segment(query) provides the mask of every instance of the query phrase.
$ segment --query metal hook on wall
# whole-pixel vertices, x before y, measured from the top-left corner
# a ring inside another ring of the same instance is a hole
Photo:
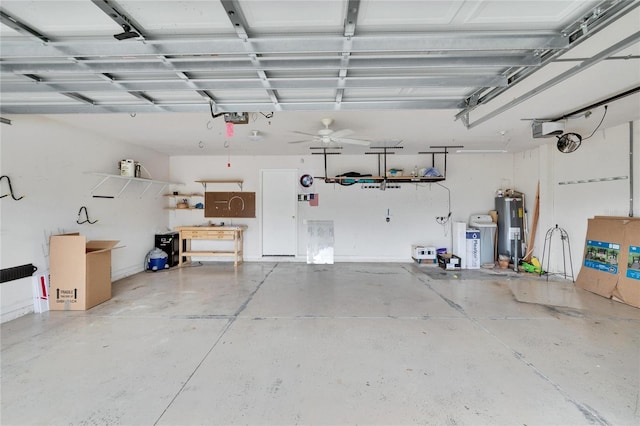
[[[91,221],[89,218],[87,207],[83,206],[79,209],[77,221],[77,224],[83,224],[85,223],[94,224],[99,220]],[[85,220],[81,221],[80,222],[82,212],[84,209],[85,215]]]
[[[10,193],[2,195],[1,194],[0,198],[3,198],[9,195],[11,195],[12,199],[17,201],[22,199],[25,196],[21,196],[17,198],[14,194],[12,186],[10,177],[6,175],[4,175],[0,177],[0,183],[5,177],[8,183]]]

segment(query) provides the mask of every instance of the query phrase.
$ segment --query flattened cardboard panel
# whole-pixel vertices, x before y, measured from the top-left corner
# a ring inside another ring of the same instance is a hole
[[[307,233],[308,237],[307,250],[307,264],[334,264],[334,222],[331,220],[309,220],[307,224]]]
[[[207,218],[255,218],[255,192],[205,192],[205,199],[204,216]]]
[[[625,226],[625,240],[622,246],[620,261],[621,271],[621,276],[614,294],[624,302],[635,307],[640,307],[640,220],[627,221],[629,222]]]
[[[599,218],[588,219],[588,227],[585,241],[583,257],[583,265],[576,281],[577,286],[610,299],[613,294],[619,279],[618,268],[618,256],[624,240],[624,224],[620,221]],[[615,267],[615,273],[612,273],[611,269]],[[616,256],[615,261],[612,256]]]

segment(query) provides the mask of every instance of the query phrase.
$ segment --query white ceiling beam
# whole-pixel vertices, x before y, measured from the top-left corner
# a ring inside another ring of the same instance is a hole
[[[589,39],[623,16],[640,6],[640,2],[636,1],[603,0],[593,6],[590,10],[560,31],[561,36],[565,38],[568,43],[567,49],[572,49]],[[456,119],[461,119],[468,128],[469,120],[469,114],[478,107],[486,104],[499,96],[537,72],[541,67],[552,62],[564,53],[562,50],[550,50],[537,52],[541,60],[539,68],[525,67],[519,69],[515,68],[508,71],[509,81],[508,87],[487,89],[488,88],[480,88],[468,96],[462,104],[461,109],[456,115]]]
[[[349,64],[351,56],[352,42],[352,38],[355,34],[359,9],[360,0],[348,0],[346,7],[346,16],[343,28],[343,36],[344,38],[342,52],[340,56],[340,63],[338,67],[338,86],[335,98],[336,105],[340,104],[344,96],[346,78],[348,74]]]
[[[620,51],[633,45],[640,41],[640,30],[597,54],[564,72],[548,80],[544,83],[521,95],[502,106],[467,124],[466,127],[470,129],[491,119],[542,92],[572,77]]]
[[[129,29],[134,31],[140,36],[135,39],[146,43],[147,36],[141,25],[132,18],[116,8],[113,3],[107,0],[91,0],[93,4],[99,8],[126,31]],[[189,86],[189,76],[180,70],[176,70],[172,65],[167,62],[166,57],[161,54],[156,57],[175,73],[175,74]],[[209,93],[199,90],[191,85],[191,88],[202,97],[210,102],[215,102],[215,99]],[[147,100],[154,105],[157,105],[149,96],[138,93],[133,95],[144,100]],[[133,40],[117,40],[123,44],[131,43]],[[83,66],[85,58],[82,58]]]
[[[0,114],[65,114],[119,112],[124,113],[147,113],[160,112],[157,108],[145,102],[96,102],[87,106],[62,102],[40,102],[36,104],[27,102],[22,103],[9,101],[0,104]],[[379,110],[402,109],[455,109],[458,103],[457,99],[382,100],[352,99],[344,101],[340,104],[340,110]],[[334,106],[334,100],[318,101],[294,102],[280,102],[281,111],[323,111],[332,110]],[[188,101],[159,102],[155,105],[161,106],[165,112],[204,112],[209,113],[209,105],[203,101],[199,102]],[[243,103],[218,103],[217,112],[235,112],[239,111],[254,112],[270,111],[272,106],[270,102],[249,102]]]
[[[255,65],[247,58],[167,58],[165,62],[155,58],[121,60],[87,59],[83,60],[87,70],[96,73],[169,73],[179,69],[185,72],[232,72],[255,71]],[[497,56],[424,57],[407,58],[402,56],[366,58],[351,56],[346,69],[351,70],[399,69],[422,69],[455,67],[469,68],[537,66],[541,63],[539,57],[501,55]],[[260,58],[259,68],[264,71],[319,70],[334,70],[341,65],[342,60],[336,56],[308,59],[300,58]],[[65,59],[55,59],[50,61],[42,61],[34,62],[21,60],[0,62],[0,71],[19,74],[70,73],[76,74],[79,72],[77,65],[69,62]]]
[[[155,80],[148,79],[140,80],[88,81],[52,80],[35,84],[31,82],[6,82],[2,84],[2,92],[7,93],[42,93],[62,91],[67,92],[88,92],[170,91],[209,90],[255,90],[264,89],[264,82],[259,78],[234,78],[226,79],[192,78],[189,85],[185,81],[161,79]],[[476,74],[477,75],[447,75],[412,77],[395,77],[391,76],[369,77],[355,77],[297,78],[269,78],[271,90],[289,89],[295,90],[336,89],[396,88],[473,87],[479,86],[490,87],[507,86],[507,79],[501,76]]]
[[[253,40],[249,35],[247,31],[249,26],[238,1],[234,0],[220,0],[235,31],[242,44],[242,50],[246,52],[251,64],[259,79],[260,84],[271,100],[272,104],[272,110],[280,111],[278,95],[275,88],[273,87],[267,74],[261,66],[261,59],[258,52],[254,51],[253,45]]]
[[[23,58],[63,58],[71,55],[77,57],[111,57],[208,55],[275,54],[342,53],[344,38],[339,36],[293,36],[287,37],[256,37],[250,39],[250,44],[238,38],[205,37],[166,38],[140,41],[135,39],[123,41],[101,39],[97,40],[84,39],[59,41],[46,43],[37,43],[4,38],[2,55],[4,59]],[[542,49],[566,49],[569,44],[567,38],[554,33],[472,33],[466,32],[454,34],[430,33],[417,35],[409,34],[400,34],[357,36],[352,37],[352,53],[370,53],[417,52],[468,51],[473,52],[532,51]],[[66,54],[61,53],[60,48],[68,49]]]

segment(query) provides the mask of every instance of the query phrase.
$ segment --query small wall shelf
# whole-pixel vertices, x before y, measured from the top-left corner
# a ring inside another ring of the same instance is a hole
[[[190,199],[199,197],[204,198],[204,194],[196,193],[188,193],[190,194],[182,193],[178,193],[176,194],[164,194],[164,198],[165,197],[172,199],[180,199],[180,198],[188,200],[189,207],[183,207],[181,208],[177,207],[177,200],[175,206],[164,207],[167,210],[203,210],[203,206],[202,208],[191,207],[192,203],[191,203]]]
[[[124,182],[123,186],[115,196],[115,198],[119,197],[129,185],[132,182],[141,182],[146,184],[139,196],[141,199],[147,191],[154,185],[161,185],[155,196],[160,196],[161,194],[168,185],[183,185],[183,183],[164,181],[116,175],[96,172],[90,172],[90,174],[104,178],[89,191],[93,195],[97,189],[110,179],[120,180]]]
[[[207,184],[237,184],[241,191],[243,190],[243,180],[239,179],[231,179],[229,180],[198,180],[194,181],[202,184],[205,192],[207,191]]]

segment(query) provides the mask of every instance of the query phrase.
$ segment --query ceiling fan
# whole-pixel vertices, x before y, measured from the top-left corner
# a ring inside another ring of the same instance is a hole
[[[360,139],[355,139],[345,137],[352,134],[353,130],[347,129],[338,130],[334,131],[328,127],[333,123],[333,119],[327,118],[320,120],[324,127],[315,134],[297,131],[292,132],[312,137],[309,139],[288,142],[291,143],[316,142],[326,145],[337,144],[352,144],[354,145],[369,146],[371,141]]]

